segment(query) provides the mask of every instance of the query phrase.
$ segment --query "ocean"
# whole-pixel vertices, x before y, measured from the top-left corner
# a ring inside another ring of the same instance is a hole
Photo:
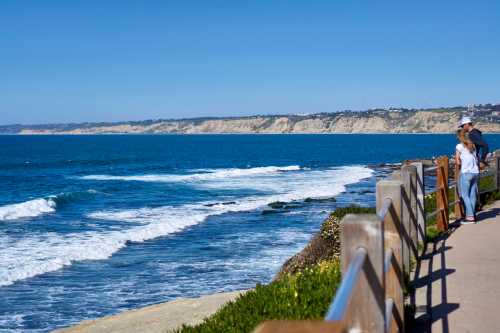
[[[192,297],[218,292],[252,288],[257,283],[269,283],[286,259],[302,249],[327,215],[337,207],[353,204],[373,206],[375,181],[390,172],[383,164],[397,163],[404,159],[453,154],[456,141],[453,135],[113,135],[108,136],[0,136],[0,332],[45,332],[79,322],[181,297]],[[500,135],[485,135],[493,149],[500,145]],[[285,207],[273,209],[268,204],[277,201],[288,203]]]

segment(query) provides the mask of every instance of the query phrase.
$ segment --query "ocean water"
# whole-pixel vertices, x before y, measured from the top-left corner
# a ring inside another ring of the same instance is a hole
[[[381,163],[396,163],[407,158],[427,157],[453,153],[455,142],[453,135],[209,135],[125,136],[0,136],[0,332],[45,332],[85,320],[180,297],[193,297],[210,293],[250,288],[270,281],[285,260],[304,246],[331,210],[353,203],[368,206],[374,204],[374,183],[389,171]],[[268,204],[277,201],[288,202],[286,209],[271,209]],[[486,135],[492,147],[499,147],[500,135]],[[305,200],[333,198],[337,200]]]

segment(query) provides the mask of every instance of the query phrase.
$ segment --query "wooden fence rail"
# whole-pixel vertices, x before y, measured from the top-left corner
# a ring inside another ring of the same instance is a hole
[[[403,293],[405,280],[409,277],[411,262],[419,259],[427,238],[426,232],[428,220],[435,217],[438,229],[443,232],[449,228],[449,218],[450,207],[454,205],[454,213],[457,218],[463,217],[463,210],[458,196],[459,174],[456,165],[453,173],[454,177],[450,187],[450,170],[448,157],[439,157],[433,167],[426,167],[421,163],[413,163],[403,166],[392,175],[392,179],[379,181],[376,185],[376,214],[349,214],[342,219],[341,248],[342,281],[323,321],[266,321],[254,331],[260,333],[288,333],[351,332],[405,332],[404,297]],[[436,210],[426,214],[425,174],[435,173],[436,181],[435,193],[436,199]],[[481,177],[491,176],[493,185],[488,191],[500,189],[500,151],[495,151],[490,167]],[[449,199],[450,188],[454,194],[454,199],[450,204]]]

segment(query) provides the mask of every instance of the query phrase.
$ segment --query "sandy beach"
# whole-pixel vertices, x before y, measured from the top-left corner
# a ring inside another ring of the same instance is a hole
[[[235,299],[246,291],[235,291],[208,295],[190,299],[182,298],[167,302],[153,305],[138,309],[127,311],[114,315],[92,320],[84,321],[77,325],[53,331],[55,333],[134,333],[138,332],[159,333],[163,333],[180,327],[184,324],[194,325],[201,322],[205,318],[214,313],[226,303]]]

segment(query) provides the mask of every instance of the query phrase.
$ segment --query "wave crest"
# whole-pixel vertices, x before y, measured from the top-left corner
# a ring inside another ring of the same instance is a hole
[[[55,201],[51,198],[46,199],[42,198],[31,200],[25,202],[3,206],[0,207],[0,221],[6,221],[32,217],[36,217],[47,213],[51,213],[55,211],[57,205]]]
[[[302,170],[300,166],[295,165],[280,167],[274,166],[247,168],[207,169],[198,170],[204,172],[184,175],[174,174],[161,174],[139,175],[126,176],[104,175],[89,175],[80,177],[80,179],[89,180],[110,181],[108,180],[123,181],[163,182],[199,181],[242,177],[256,175],[260,175],[291,171],[297,171]]]
[[[85,199],[99,192],[92,190],[93,189],[86,191],[82,191],[63,193],[56,195],[52,195],[45,198],[39,198],[19,203],[2,206],[0,206],[0,221],[9,221],[37,217],[49,213],[55,212],[58,205],[62,205],[71,202]]]

